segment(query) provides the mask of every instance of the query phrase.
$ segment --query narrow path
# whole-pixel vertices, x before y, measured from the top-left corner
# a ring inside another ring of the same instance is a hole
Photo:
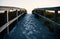
[[[54,33],[50,32],[48,28],[42,23],[32,14],[26,14],[24,18],[20,20],[18,24],[17,24],[15,28],[14,26],[14,28],[10,33],[9,35],[5,36],[5,38],[3,39],[55,39],[55,37]]]

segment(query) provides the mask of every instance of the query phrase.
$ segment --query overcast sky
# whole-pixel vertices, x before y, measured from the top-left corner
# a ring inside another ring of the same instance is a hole
[[[30,12],[35,8],[47,7],[60,6],[60,0],[0,0],[0,5],[3,6],[13,6],[17,7],[24,8],[28,10],[28,13],[32,13]]]

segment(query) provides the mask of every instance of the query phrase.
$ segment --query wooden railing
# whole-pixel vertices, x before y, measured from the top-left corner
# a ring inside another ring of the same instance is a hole
[[[5,7],[4,12],[0,12],[1,18],[0,18],[1,20],[0,20],[1,22],[0,23],[1,26],[0,26],[0,33],[3,32],[7,28],[7,34],[9,34],[9,25],[12,24],[15,21],[17,20],[18,23],[18,19],[20,17],[28,12],[25,9],[22,10],[22,9],[18,9],[17,8],[15,9],[15,8],[13,10],[7,9],[7,10],[5,10],[6,8]],[[3,15],[1,15],[2,13]],[[2,17],[4,17],[4,19]],[[4,22],[4,21],[6,21]],[[4,16],[5,16],[5,17]],[[3,20],[2,19],[3,19]],[[4,21],[3,21],[4,20]],[[3,24],[2,24],[3,23]]]
[[[56,31],[60,32],[60,24],[57,22],[58,21],[58,10],[55,9],[54,11],[55,11],[55,14],[54,14],[54,20],[49,19],[48,17],[46,17],[46,11],[47,9],[44,9],[44,8],[43,9],[41,8],[41,9],[40,8],[39,9],[37,8],[37,9],[35,9],[31,12],[36,15],[39,16],[39,19],[41,19],[41,17],[44,23],[44,24],[47,23],[48,27],[51,28],[52,26],[53,30],[55,33]],[[50,9],[49,10],[50,10]],[[51,9],[52,10],[52,9]],[[49,25],[48,24],[49,24]],[[51,25],[51,26],[50,26]]]

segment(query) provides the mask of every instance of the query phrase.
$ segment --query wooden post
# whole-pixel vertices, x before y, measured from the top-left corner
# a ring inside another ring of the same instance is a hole
[[[9,11],[7,11],[7,22],[9,22],[9,16],[8,15]],[[9,27],[7,23],[8,28],[7,26],[7,34],[9,34]]]
[[[58,10],[55,10],[55,17],[54,15],[55,19],[55,22],[58,22]]]
[[[42,15],[46,17],[46,10],[42,11],[44,12],[44,15]],[[44,22],[45,24],[45,19]]]
[[[55,10],[54,21],[57,22],[58,22],[58,10]],[[54,27],[54,31],[56,34],[57,30],[57,27]],[[56,26],[58,25],[53,25]]]
[[[18,10],[16,10],[16,15],[18,18]],[[18,24],[18,20],[17,18],[17,22]]]

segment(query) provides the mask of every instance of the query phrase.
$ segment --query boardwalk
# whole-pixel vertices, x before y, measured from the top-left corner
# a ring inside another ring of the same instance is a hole
[[[31,14],[26,14],[23,19],[20,20],[16,25],[11,32],[4,37],[4,39],[56,39],[55,34],[49,31],[50,30],[46,27],[48,26],[46,26],[35,17],[35,15]]]

